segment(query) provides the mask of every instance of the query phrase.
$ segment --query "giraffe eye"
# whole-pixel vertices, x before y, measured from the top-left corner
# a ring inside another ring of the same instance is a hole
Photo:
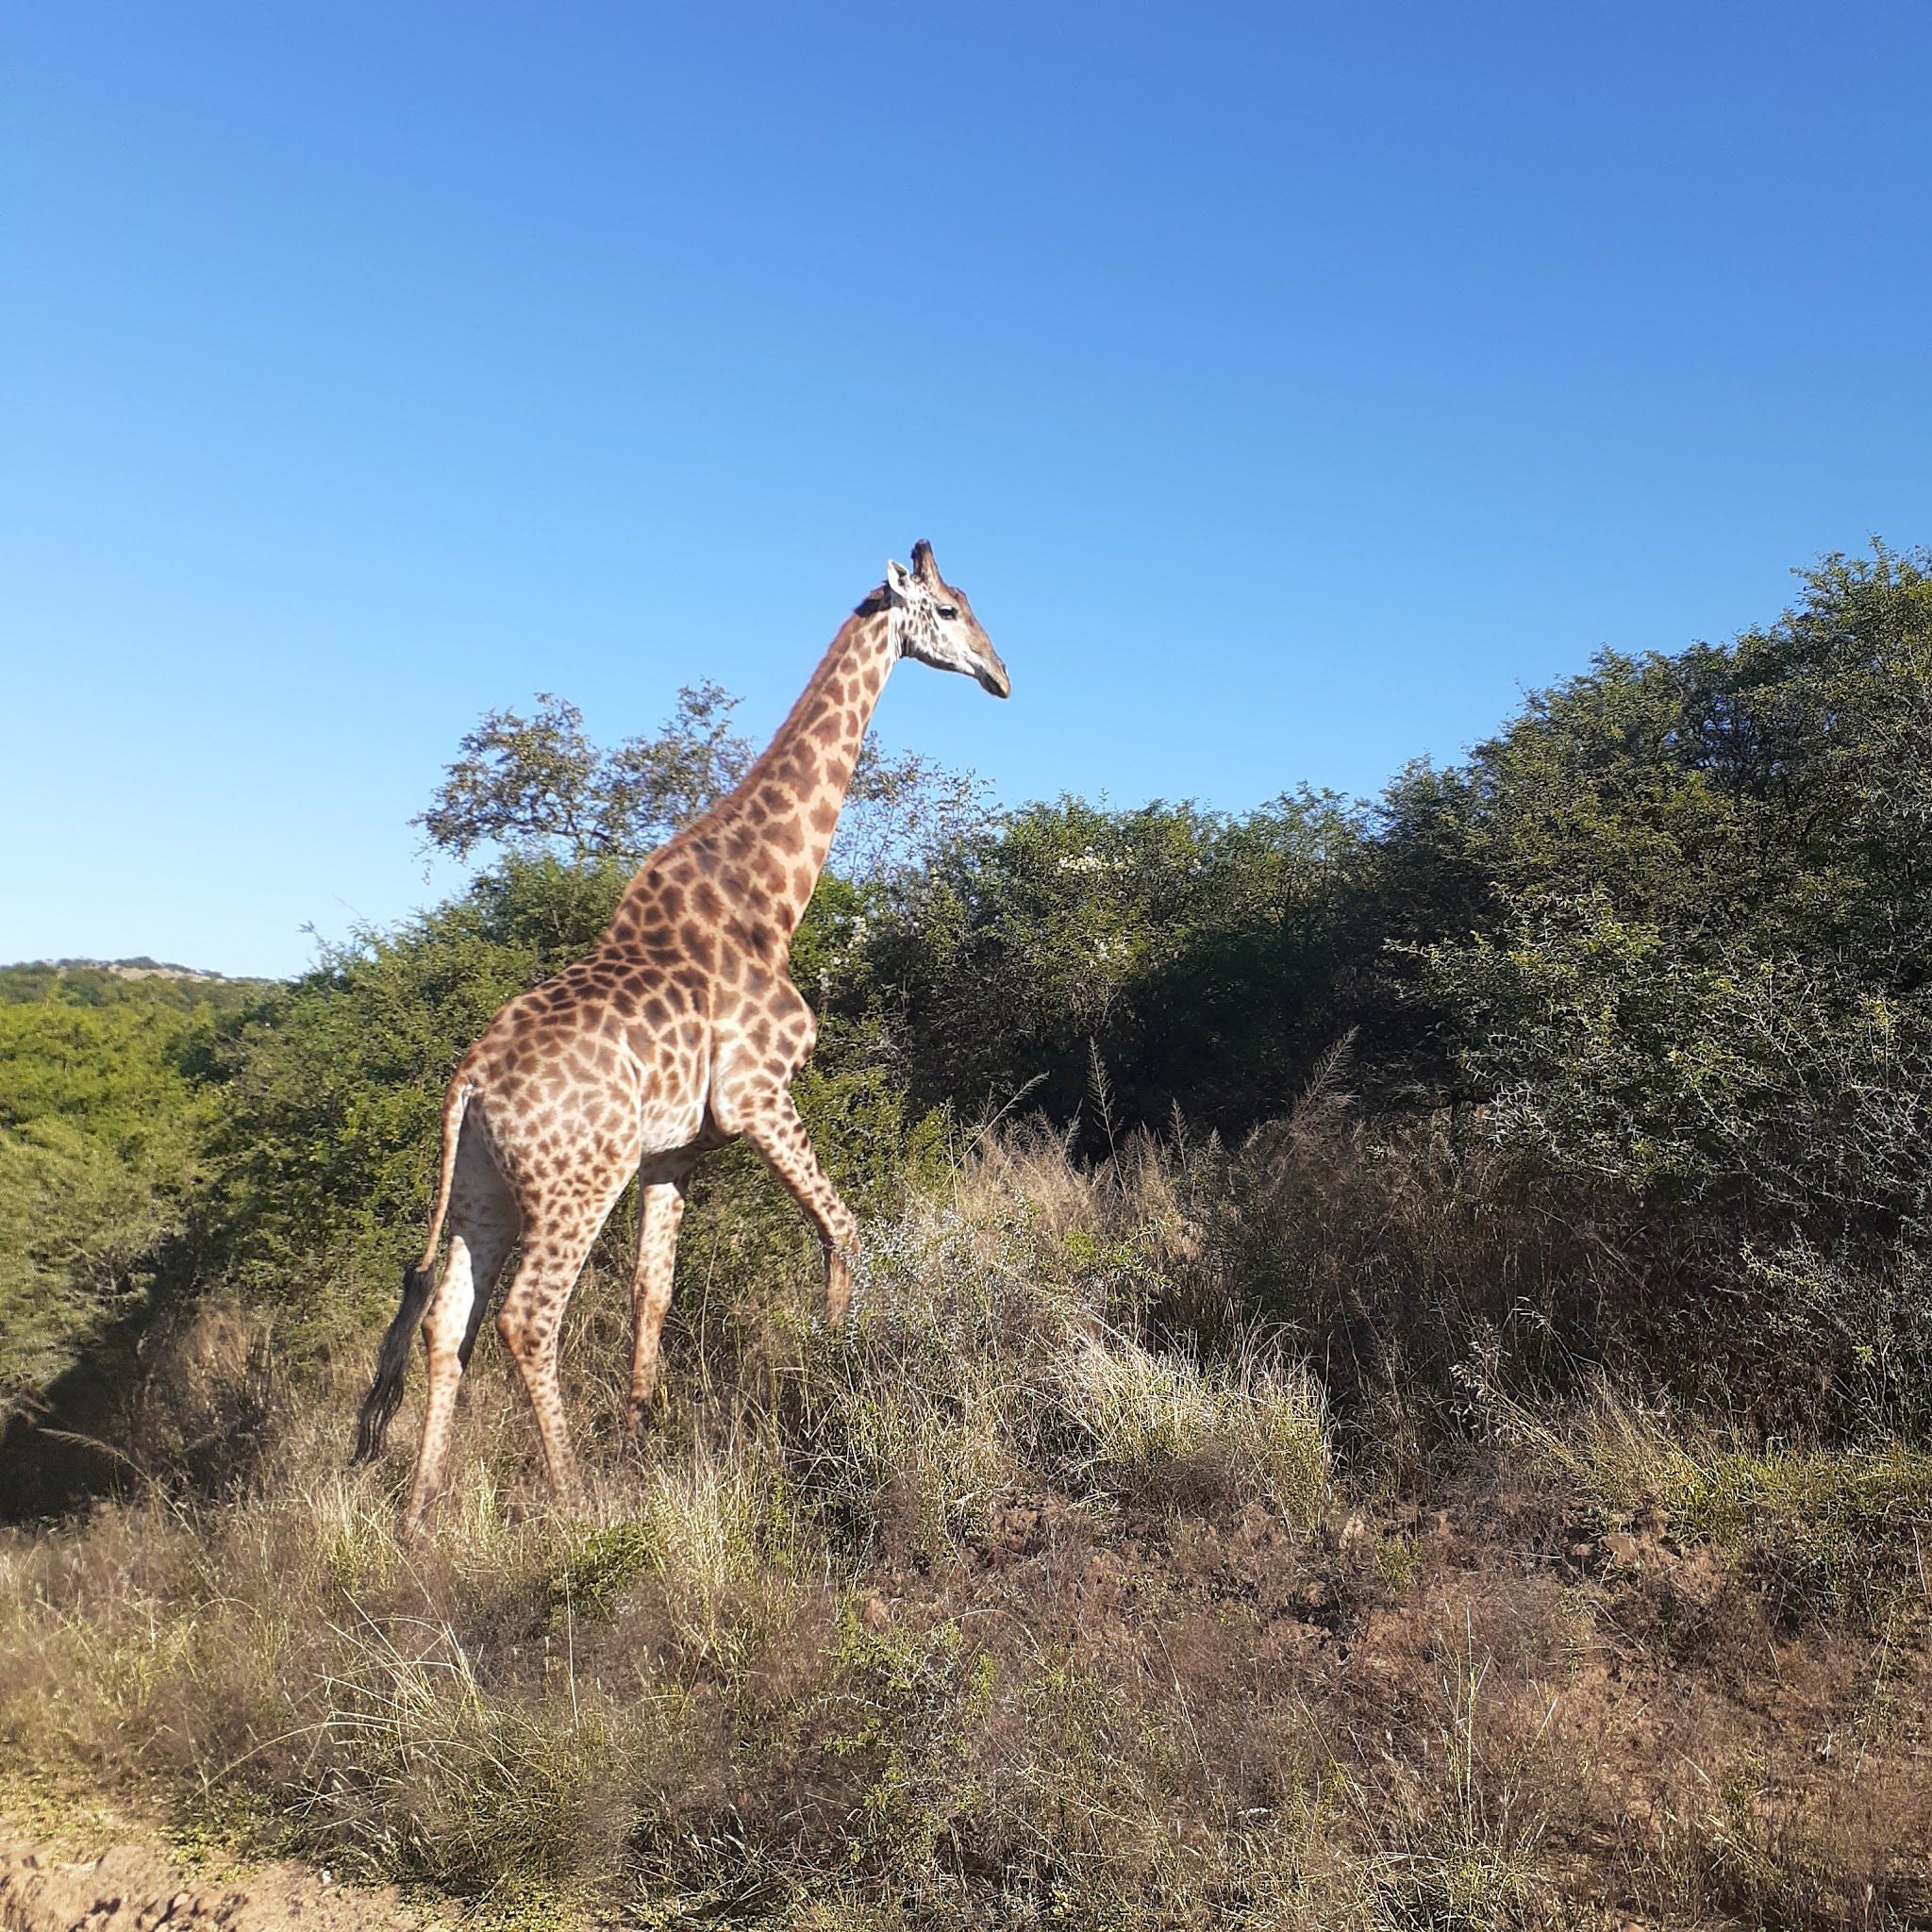
[[[958,614],[958,608],[949,604],[938,606],[938,614],[941,619],[950,621],[957,618]]]

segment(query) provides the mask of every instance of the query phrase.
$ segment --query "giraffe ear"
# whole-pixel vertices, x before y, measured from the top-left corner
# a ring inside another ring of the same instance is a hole
[[[894,560],[889,560],[887,566],[886,587],[892,602],[901,603],[906,601],[911,591],[913,580],[911,573]]]

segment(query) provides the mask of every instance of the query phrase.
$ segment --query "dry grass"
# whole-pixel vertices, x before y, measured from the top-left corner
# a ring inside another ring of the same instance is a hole
[[[1074,1466],[1123,1496],[1143,1499],[1169,1494],[1245,1494],[1264,1501],[1305,1530],[1320,1523],[1331,1504],[1329,1449],[1320,1390],[1304,1369],[1267,1368],[1252,1355],[1207,1369],[1190,1357],[1156,1353],[1128,1335],[1085,1336],[1058,1363],[1059,1395],[1069,1420],[1088,1445]]]
[[[587,1283],[566,1371],[591,1478],[581,1520],[541,1507],[527,1422],[486,1351],[463,1404],[453,1490],[428,1538],[409,1546],[394,1531],[406,1452],[373,1471],[341,1467],[361,1359],[284,1383],[258,1329],[231,1309],[181,1341],[209,1386],[164,1409],[171,1442],[224,1413],[216,1358],[246,1364],[248,1467],[198,1451],[199,1487],[130,1436],[147,1474],[84,1520],[0,1544],[0,1743],[46,1788],[117,1791],[182,1822],[557,1923],[579,1908],[634,1924],[1446,1927],[1761,1924],[1904,1927],[1932,1905],[1931,1663],[1915,1537],[1932,1488],[1924,1460],[1896,1446],[1774,1453],[1603,1393],[1559,1409],[1466,1374],[1490,1448],[1436,1459],[1411,1489],[1330,1427],[1322,1376],[1232,1312],[1228,1255],[1251,1253],[1252,1197],[1215,1214],[1193,1168],[1141,1145],[1091,1175],[1038,1138],[980,1149],[943,1193],[873,1229],[854,1321],[831,1334],[809,1319],[810,1277],[721,1281],[695,1241],[656,1431],[641,1455],[621,1443],[621,1296]]]

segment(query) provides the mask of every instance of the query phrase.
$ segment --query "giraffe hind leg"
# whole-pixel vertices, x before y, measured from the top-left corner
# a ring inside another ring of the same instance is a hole
[[[445,1211],[439,1208],[426,1259],[405,1269],[400,1305],[379,1345],[376,1371],[358,1414],[357,1441],[352,1460],[358,1464],[373,1460],[380,1454],[390,1425],[402,1402],[412,1336],[426,1320],[439,1293],[434,1257]],[[515,1205],[483,1144],[471,1128],[460,1130],[447,1210],[452,1236],[466,1216],[508,1221],[512,1241],[518,1216]],[[469,1349],[466,1341],[461,1357],[466,1365]],[[483,1284],[487,1293],[494,1269]]]
[[[662,1324],[671,1301],[678,1236],[685,1205],[685,1193],[692,1163],[690,1157],[668,1157],[661,1161],[647,1162],[640,1174],[639,1219],[632,1284],[634,1332],[628,1407],[628,1426],[633,1436],[638,1434],[648,1410],[657,1377]]]
[[[480,1141],[467,1132],[459,1148],[450,1204],[448,1251],[442,1274],[423,1314],[421,1324],[427,1367],[427,1387],[422,1437],[406,1524],[419,1528],[441,1491],[453,1421],[456,1397],[480,1316],[519,1231],[520,1219],[515,1202]]]
[[[409,1526],[420,1526],[441,1492],[454,1419],[456,1398],[480,1317],[515,1237],[514,1224],[481,1216],[453,1229],[444,1273],[423,1323],[428,1382],[422,1440],[407,1518]]]
[[[603,1199],[593,1211],[548,1219],[534,1213],[525,1228],[521,1257],[495,1325],[517,1366],[537,1423],[553,1495],[561,1505],[575,1506],[581,1495],[560,1392],[558,1366],[562,1320],[573,1289],[600,1227],[629,1179],[628,1165],[603,1190]]]

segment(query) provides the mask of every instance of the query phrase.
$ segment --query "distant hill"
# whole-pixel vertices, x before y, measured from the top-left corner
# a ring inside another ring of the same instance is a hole
[[[251,1004],[281,984],[270,979],[238,978],[143,957],[118,960],[69,959],[17,962],[0,967],[0,1006],[50,1002],[98,1008],[133,1002],[188,1009],[207,1005],[226,1011]]]

